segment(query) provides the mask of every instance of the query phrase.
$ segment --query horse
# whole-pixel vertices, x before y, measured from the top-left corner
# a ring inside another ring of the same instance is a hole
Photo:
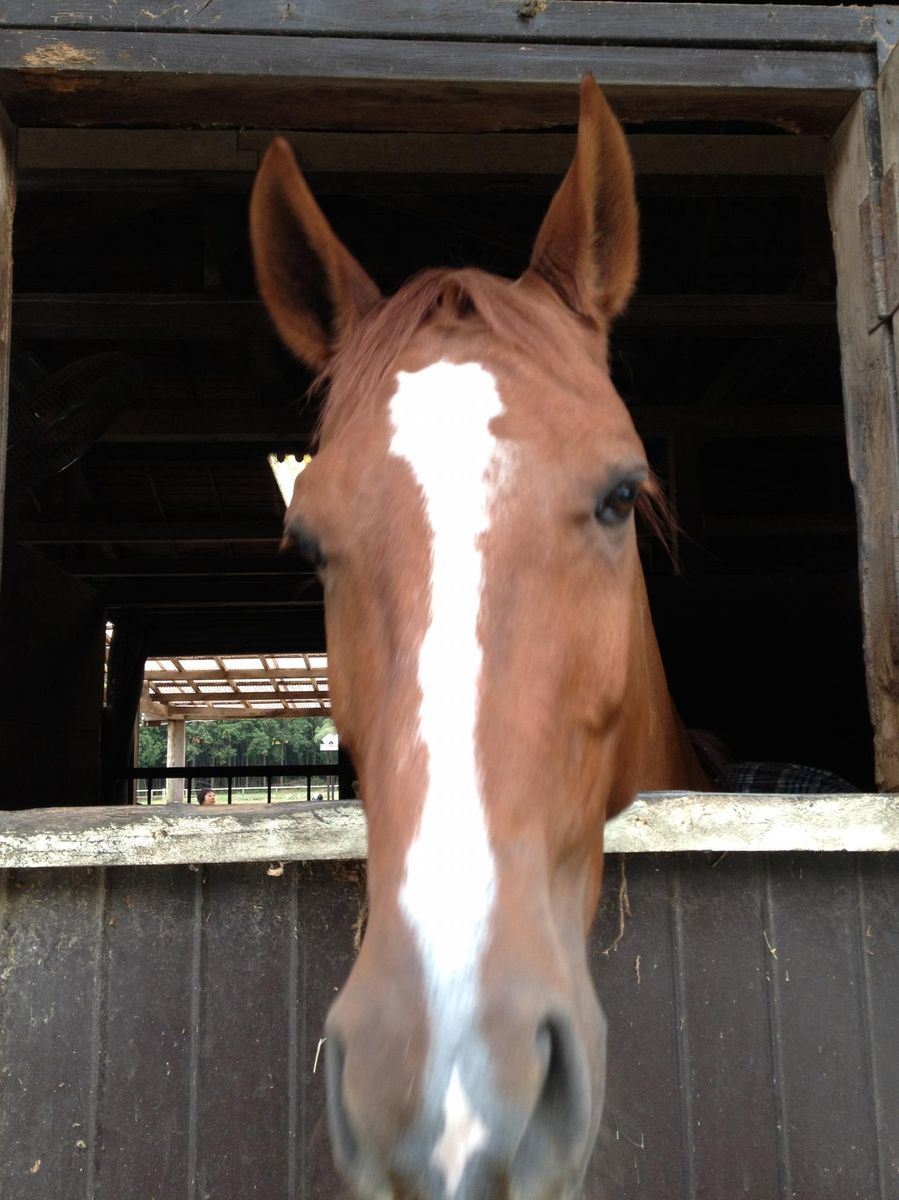
[[[608,375],[608,330],[632,293],[637,271],[638,229],[633,170],[624,134],[595,81],[582,79],[576,153],[538,232],[528,268],[514,282],[472,268],[427,270],[387,298],[332,232],[283,139],[273,141],[258,172],[249,210],[258,289],[281,340],[327,387],[314,458],[298,478],[285,517],[285,537],[312,562],[322,578],[333,714],[359,778],[368,823],[368,925],[358,957],[325,1021],[328,1128],[337,1167],[361,1200],[565,1200],[578,1194],[599,1127],[604,1095],[607,1025],[587,965],[586,941],[601,889],[604,823],[643,789],[702,788],[706,781],[669,696],[638,556],[633,511],[651,503],[655,487],[640,438]]]

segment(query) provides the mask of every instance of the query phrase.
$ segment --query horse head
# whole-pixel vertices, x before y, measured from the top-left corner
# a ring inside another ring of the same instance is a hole
[[[369,829],[369,923],[358,959],[326,1021],[329,1127],[337,1163],[359,1196],[411,1200],[559,1200],[577,1193],[597,1133],[605,1088],[605,1023],[588,968],[585,941],[600,893],[604,823],[639,790],[695,783],[697,770],[670,702],[648,613],[632,513],[654,489],[641,440],[608,375],[608,327],[629,299],[637,271],[637,219],[632,166],[622,130],[591,77],[581,83],[577,151],[539,231],[528,270],[513,282],[470,269],[426,271],[387,299],[330,229],[282,140],[272,144],[259,173],[250,210],[259,290],[284,343],[328,385],[317,453],[298,481],[286,517],[287,537],[316,564],[323,582],[333,713],[360,780]]]

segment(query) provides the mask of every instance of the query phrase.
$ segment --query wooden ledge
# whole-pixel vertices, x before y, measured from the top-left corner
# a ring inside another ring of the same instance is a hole
[[[361,805],[356,802],[310,802],[264,806],[238,805],[213,810],[188,807],[47,809],[0,813],[0,868],[86,867],[91,866],[360,859],[366,856],[366,827]],[[826,851],[882,852],[899,850],[899,796],[868,794],[803,796],[651,793],[640,795],[628,811],[609,823],[606,834],[607,853],[706,851]]]

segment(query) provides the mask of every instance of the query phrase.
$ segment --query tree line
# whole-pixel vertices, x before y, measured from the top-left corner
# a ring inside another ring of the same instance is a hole
[[[334,752],[320,752],[319,745],[325,736],[336,732],[333,720],[328,717],[264,718],[234,720],[186,722],[185,753],[187,766],[266,765],[312,765],[334,761]],[[140,767],[166,766],[167,729],[165,725],[142,724],[139,731],[138,763]]]

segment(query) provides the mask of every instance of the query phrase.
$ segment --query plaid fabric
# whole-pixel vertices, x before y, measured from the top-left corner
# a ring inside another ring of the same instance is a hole
[[[718,783],[723,791],[738,793],[834,794],[858,792],[857,788],[832,772],[802,765],[784,763],[748,762],[724,764],[718,771]]]

